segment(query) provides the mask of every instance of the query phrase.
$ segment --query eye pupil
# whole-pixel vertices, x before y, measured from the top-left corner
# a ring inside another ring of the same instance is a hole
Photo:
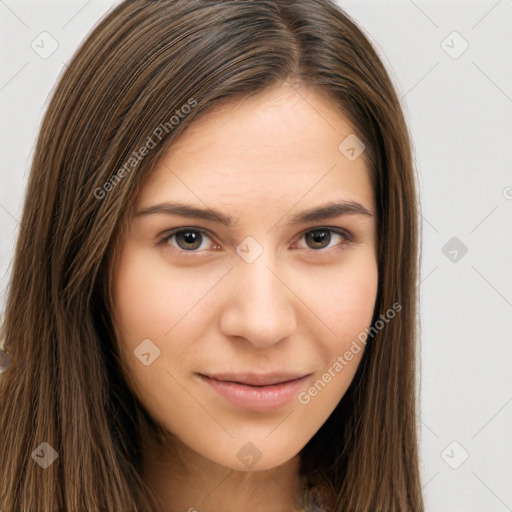
[[[202,235],[199,233],[191,231],[185,231],[176,233],[176,241],[180,248],[184,250],[194,250],[198,248],[201,244],[202,240]],[[185,246],[181,245],[183,241]]]
[[[329,244],[331,239],[331,235],[329,231],[312,231],[308,233],[307,232],[306,237],[308,244],[311,248],[324,248]],[[309,241],[313,242],[313,246],[309,245]]]
[[[203,240],[203,236],[200,231],[187,230],[176,232],[174,235],[177,246],[182,250],[191,252],[197,250],[201,245]],[[311,249],[323,249],[329,246],[332,239],[331,231],[327,229],[311,230],[305,234],[306,244]]]

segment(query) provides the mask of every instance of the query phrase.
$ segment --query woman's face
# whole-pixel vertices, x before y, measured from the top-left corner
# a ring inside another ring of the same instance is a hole
[[[212,461],[237,470],[268,469],[287,462],[299,452],[330,415],[346,391],[360,362],[364,346],[356,337],[370,325],[377,292],[376,223],[373,192],[369,172],[351,127],[325,96],[311,90],[281,86],[209,114],[188,128],[147,180],[136,202],[135,214],[114,266],[113,289],[116,331],[133,390],[155,420],[196,453]]]

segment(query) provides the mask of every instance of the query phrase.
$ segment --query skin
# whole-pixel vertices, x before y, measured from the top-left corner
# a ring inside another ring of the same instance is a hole
[[[144,477],[166,505],[161,510],[210,512],[247,510],[273,512],[292,510],[302,484],[298,476],[299,452],[323,424],[347,390],[363,354],[361,349],[306,405],[295,398],[275,411],[250,411],[229,403],[201,379],[197,373],[293,371],[309,374],[300,391],[306,392],[350,347],[356,336],[371,324],[378,284],[375,215],[353,214],[290,225],[289,220],[298,213],[334,201],[356,201],[372,213],[375,209],[372,185],[364,155],[351,162],[337,147],[354,130],[327,96],[317,90],[280,85],[239,102],[218,108],[188,127],[147,180],[136,201],[134,212],[165,202],[178,201],[202,208],[210,207],[232,217],[236,225],[229,227],[215,221],[161,213],[134,215],[114,266],[113,291],[116,329],[129,384],[154,419],[170,433],[164,447],[153,442],[145,448]],[[161,352],[147,367],[133,353],[144,339],[148,338]],[[254,445],[262,457],[250,468],[237,454],[248,442]],[[250,264],[235,251],[240,244],[254,257],[257,246],[242,243],[251,236],[264,251]],[[176,228],[195,228],[197,243],[169,233]],[[348,231],[349,238],[331,231],[315,243],[310,231],[324,231],[326,227]]]

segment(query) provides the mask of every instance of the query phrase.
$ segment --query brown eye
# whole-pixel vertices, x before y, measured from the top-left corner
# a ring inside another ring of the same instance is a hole
[[[331,232],[327,230],[316,230],[308,232],[305,236],[308,247],[312,249],[322,249],[327,248],[331,240]]]
[[[202,235],[200,233],[192,231],[183,231],[175,234],[176,238],[176,242],[179,247],[184,250],[195,250],[199,248],[203,239]]]
[[[209,236],[203,231],[192,229],[182,229],[169,234],[163,238],[162,242],[173,247],[175,249],[188,252],[198,252],[202,250],[212,249],[212,242]],[[209,241],[211,245],[207,245]]]
[[[344,230],[339,228],[318,228],[304,233],[301,238],[299,247],[307,249],[312,249],[317,252],[321,252],[322,250],[337,247],[341,249],[343,248],[352,241],[352,236]]]

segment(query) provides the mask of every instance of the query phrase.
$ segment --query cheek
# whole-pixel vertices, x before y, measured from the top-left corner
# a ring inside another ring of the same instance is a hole
[[[201,283],[187,281],[186,273],[175,269],[172,274],[163,263],[162,258],[132,247],[127,243],[115,269],[113,281],[114,320],[120,355],[129,387],[139,400],[151,409],[158,394],[157,390],[168,389],[165,385],[170,379],[167,368],[180,367],[188,348],[188,336],[179,337],[180,343],[169,344],[169,340],[176,340],[176,332],[181,326],[180,321],[184,319],[191,308],[203,291]],[[149,353],[145,363],[143,359]]]
[[[156,339],[163,339],[178,323],[182,321],[208,291],[215,279],[215,275],[204,275],[200,278],[191,274],[192,270],[185,268],[173,268],[165,262],[163,258],[154,254],[148,254],[144,251],[132,251],[128,248],[120,263],[114,283],[114,298],[116,318],[121,327],[130,333],[130,339],[144,339],[152,336]]]
[[[158,267],[152,264],[127,245],[124,250],[115,269],[115,276],[113,280],[113,286],[114,308],[116,312],[116,319],[120,327],[128,331],[132,337],[140,335],[147,336],[147,329],[156,323],[162,297],[161,278],[158,274]],[[144,325],[146,333],[140,332]]]
[[[322,368],[315,375],[309,386],[298,397],[298,402],[307,409],[309,415],[319,418],[318,427],[325,421],[347,390],[352,381],[365,350],[365,339],[361,334],[371,326],[378,286],[378,273],[375,259],[369,258],[365,262],[363,257],[357,264],[347,265],[345,269],[340,269],[324,280],[324,285],[319,288],[320,292],[316,297],[316,306],[326,320],[331,334],[315,337],[317,351],[322,354]]]
[[[331,305],[333,317],[337,330],[350,333],[353,336],[357,335],[361,330],[369,326],[371,322],[374,310],[378,284],[378,278],[376,269],[368,268],[365,273],[348,275],[341,278],[339,288],[331,292],[332,301]]]
[[[126,374],[131,376],[132,391],[144,390],[143,402],[147,402],[153,391],[161,386],[162,381],[169,381],[169,376],[165,369],[187,368],[190,360],[198,359],[197,351],[201,348],[194,347],[194,341],[200,338],[207,313],[204,299],[225,270],[202,272],[192,268],[173,268],[160,256],[132,248],[128,244],[115,270],[113,282],[113,293],[115,317],[114,321],[121,359],[125,365]],[[150,351],[151,364],[145,366],[137,355]],[[149,347],[142,351],[141,346]],[[153,354],[158,355],[153,360]]]
[[[317,330],[315,338],[322,344],[322,348],[330,360],[335,352],[343,351],[345,346],[349,346],[353,339],[371,324],[376,300],[378,285],[378,273],[376,260],[369,250],[368,253],[354,253],[352,258],[347,258],[342,265],[306,275],[301,276],[301,292],[306,298],[308,304],[322,322],[324,335],[320,336]]]

